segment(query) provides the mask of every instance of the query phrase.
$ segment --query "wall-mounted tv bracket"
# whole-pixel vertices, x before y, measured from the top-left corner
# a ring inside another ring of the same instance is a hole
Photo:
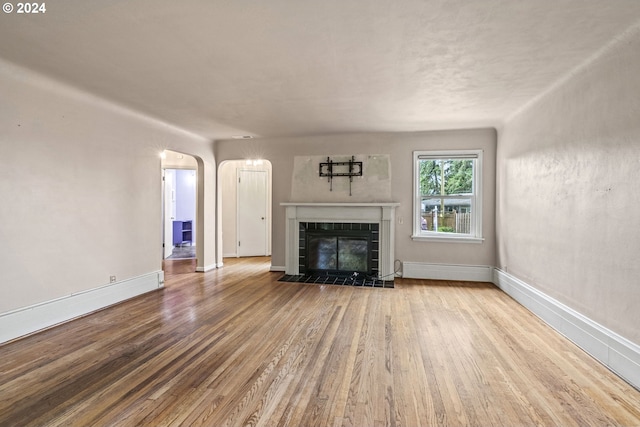
[[[351,185],[354,176],[363,176],[362,162],[355,162],[355,156],[352,156],[350,160],[345,162],[334,162],[327,156],[327,162],[320,162],[319,175],[321,177],[328,177],[328,181],[330,184],[330,191],[332,191],[332,181],[334,177],[349,177],[349,196],[351,196]]]

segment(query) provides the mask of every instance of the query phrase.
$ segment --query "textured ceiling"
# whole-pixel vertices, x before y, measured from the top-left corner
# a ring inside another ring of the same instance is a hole
[[[47,13],[36,15],[0,14],[0,57],[206,137],[220,140],[240,133],[261,136],[283,136],[363,131],[405,131],[495,126],[575,68],[640,19],[640,0],[333,0],[313,1],[299,0],[180,0],[59,0],[47,2]]]

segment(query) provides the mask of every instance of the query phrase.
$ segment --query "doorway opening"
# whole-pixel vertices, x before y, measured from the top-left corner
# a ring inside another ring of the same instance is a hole
[[[272,167],[270,162],[265,160],[237,160],[224,162],[220,165],[218,179],[219,187],[220,207],[219,211],[221,231],[220,245],[223,258],[236,257],[271,256],[271,233]]]
[[[196,159],[191,156],[171,151],[165,149],[162,161],[163,197],[163,259],[196,259],[196,224],[197,176],[198,172]]]

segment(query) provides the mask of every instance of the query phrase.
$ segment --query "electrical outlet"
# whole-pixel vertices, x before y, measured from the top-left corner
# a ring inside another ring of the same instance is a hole
[[[117,276],[113,275],[111,276],[110,277],[110,283],[112,283],[116,282],[116,277]]]

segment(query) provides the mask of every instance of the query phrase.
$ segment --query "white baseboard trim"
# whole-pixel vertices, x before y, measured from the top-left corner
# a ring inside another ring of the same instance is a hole
[[[402,277],[405,278],[443,280],[471,281],[486,282],[493,282],[493,267],[487,266],[460,265],[434,264],[415,262],[402,262]]]
[[[640,346],[630,341],[572,309],[515,277],[499,269],[494,269],[494,284],[537,316],[554,329],[573,342],[589,354],[636,388],[640,390]]]
[[[284,272],[286,271],[286,267],[284,266],[277,266],[271,265],[270,270],[270,271],[275,272]]]
[[[217,263],[202,267],[196,267],[196,272],[207,272],[215,269],[218,268],[218,264]]]
[[[79,292],[63,297],[8,312],[0,314],[0,344],[88,314],[112,305],[148,292],[162,288],[164,284],[164,271],[155,271],[144,275],[116,282],[100,287]]]

